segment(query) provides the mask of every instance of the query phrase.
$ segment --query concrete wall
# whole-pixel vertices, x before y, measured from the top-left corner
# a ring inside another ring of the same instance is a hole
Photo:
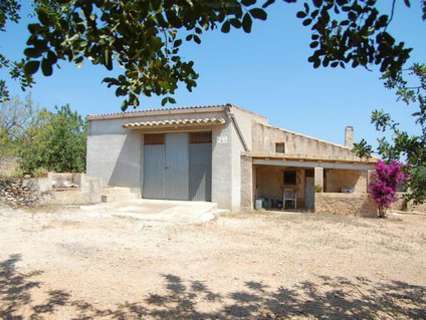
[[[31,178],[23,181],[23,186],[35,191],[39,194],[39,204],[46,205],[74,205],[93,204],[101,202],[103,186],[99,178],[90,177],[85,174],[75,173],[57,173],[49,172],[48,177],[38,178]]]
[[[213,130],[212,135],[212,190],[212,201],[218,204],[219,208],[227,209],[231,209],[232,205],[232,158],[232,128],[229,121],[224,128],[217,128]]]
[[[253,208],[252,202],[253,196],[253,167],[249,168],[251,164],[251,159],[245,159],[242,155],[244,152],[252,150],[252,142],[253,128],[256,123],[268,123],[266,118],[246,110],[231,106],[230,111],[234,116],[236,124],[230,123],[231,129],[232,154],[231,163],[231,169],[232,173],[231,180],[231,190],[230,190],[232,198],[231,203],[231,209],[234,211],[238,211],[242,208]],[[245,150],[242,141],[243,138],[248,150]],[[240,137],[236,126],[238,126],[242,137]]]
[[[122,127],[126,123],[142,121],[154,121],[170,119],[178,119],[191,118],[196,119],[205,117],[207,114],[199,113],[193,114],[162,115],[156,116],[153,115],[128,119],[122,118],[118,119],[96,120],[89,121],[89,132],[87,146],[87,174],[91,176],[101,178],[105,184],[110,186],[127,187],[135,190],[141,190],[142,173],[143,145],[142,131],[126,129]],[[223,116],[223,113],[209,113],[209,117],[218,117]]]
[[[141,116],[130,118],[93,120],[89,121],[89,131],[87,157],[87,175],[101,178],[105,185],[130,188],[142,192],[143,170],[143,131],[124,129],[123,124],[141,121],[153,121],[169,119],[216,117],[225,117],[225,113],[217,111],[205,113],[201,111],[176,114],[172,111],[166,114]],[[223,127],[216,127],[212,129],[212,145],[213,149],[212,162],[212,201],[218,203],[219,207],[238,211],[242,207],[252,206],[254,195],[254,187],[253,182],[260,177],[253,173],[253,169],[250,170],[251,159],[241,158],[245,151],[237,129],[229,118]],[[342,159],[355,159],[350,149],[269,126],[266,118],[236,107],[230,107],[229,111],[233,114],[249,151],[254,152],[275,153],[275,143],[285,142],[287,154],[320,157],[318,156]],[[304,179],[301,175],[305,170],[298,170],[298,177],[301,181],[298,201],[303,206],[303,189]],[[282,197],[282,190],[278,187],[279,193],[278,198]],[[265,176],[263,180],[269,183]],[[271,176],[272,181],[277,176]],[[158,132],[154,129],[150,132]]]
[[[324,191],[333,193],[336,192],[342,192],[342,189],[346,189],[348,188],[353,189],[354,193],[367,193],[367,171],[346,170],[330,169],[325,169],[325,185]]]
[[[275,154],[275,143],[285,143],[286,154],[304,157],[306,156],[347,160],[359,160],[359,158],[354,155],[350,148],[332,143],[309,137],[267,125],[258,123],[253,125],[253,133],[252,140],[253,152],[258,153]]]
[[[224,112],[206,113],[199,112],[188,114],[169,114],[158,116],[150,116],[126,119],[93,120],[89,122],[89,130],[87,160],[87,171],[88,175],[101,178],[104,183],[109,186],[127,187],[142,193],[143,183],[143,131],[124,129],[122,124],[141,121],[153,121],[169,119],[199,118],[212,117],[225,117]],[[240,207],[240,189],[233,180],[236,170],[240,170],[240,163],[235,161],[237,154],[240,158],[241,151],[235,141],[235,131],[231,122],[227,122],[224,127],[216,127],[212,129],[212,201],[218,203],[219,207],[228,209]],[[149,132],[151,133],[160,132],[160,130]],[[239,179],[242,174],[237,174]]]
[[[319,193],[315,193],[315,213],[324,213],[342,215],[354,215],[368,217],[375,217],[377,214],[377,208],[374,202],[368,194],[358,194],[350,193],[352,194],[342,193]]]
[[[87,174],[96,177],[101,178],[104,184],[111,186],[115,186],[128,187],[134,189],[140,188],[141,159],[141,144],[142,140],[141,135],[137,131],[121,132],[117,131],[113,133],[113,128],[117,127],[117,121],[108,121],[111,127],[111,131],[104,134],[95,133],[88,136],[87,158]],[[95,127],[94,131],[98,131],[99,122],[90,122],[90,130]],[[105,127],[106,123],[100,124]]]

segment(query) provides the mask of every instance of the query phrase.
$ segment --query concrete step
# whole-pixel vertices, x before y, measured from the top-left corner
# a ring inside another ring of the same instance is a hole
[[[102,201],[105,202],[113,202],[128,201],[133,200],[140,199],[140,195],[136,192],[132,191],[130,188],[120,187],[108,187],[103,189],[102,196]]]

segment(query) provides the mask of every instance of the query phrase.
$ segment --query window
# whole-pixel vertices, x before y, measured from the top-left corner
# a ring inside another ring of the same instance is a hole
[[[212,143],[212,133],[210,132],[195,132],[190,134],[190,143],[193,144],[203,144]]]
[[[285,152],[285,143],[276,143],[275,146],[275,151],[276,153],[280,153],[284,154]]]
[[[284,174],[284,185],[296,185],[296,171],[285,171]]]
[[[165,138],[164,134],[145,134],[144,137],[144,145],[161,145],[165,143]]]

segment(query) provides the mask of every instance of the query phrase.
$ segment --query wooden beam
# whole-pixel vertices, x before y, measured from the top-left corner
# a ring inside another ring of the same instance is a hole
[[[369,170],[373,170],[375,166],[374,164],[351,163],[327,162],[306,161],[284,160],[270,160],[254,159],[253,162],[254,165],[263,165],[270,166],[289,167],[312,168],[318,167],[328,169],[356,170],[363,171]]]

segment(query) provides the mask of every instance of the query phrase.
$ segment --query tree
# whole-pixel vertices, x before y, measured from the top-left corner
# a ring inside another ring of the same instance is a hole
[[[376,165],[376,169],[374,174],[372,178],[372,181],[369,185],[369,191],[372,197],[377,204],[380,218],[386,218],[386,210],[397,200],[396,195],[398,187],[404,183],[406,179],[406,176],[402,169],[404,167],[398,161],[394,161],[387,163],[383,161],[379,161]]]
[[[406,197],[407,201],[413,200],[415,204],[422,203],[426,200],[426,64],[415,64],[412,66],[397,73],[396,77],[392,77],[388,74],[384,74],[385,86],[389,89],[394,90],[398,99],[402,101],[409,106],[416,105],[416,109],[412,114],[414,125],[419,133],[411,135],[400,127],[398,123],[394,121],[389,113],[385,113],[383,110],[377,110],[372,113],[371,121],[379,132],[390,135],[390,139],[384,136],[379,139],[377,151],[382,158],[389,162],[396,160],[401,160],[407,163],[406,169],[409,173],[409,177],[406,183],[407,192]],[[359,156],[371,156],[373,148],[363,139],[360,143],[355,144],[354,149]],[[413,84],[408,82],[416,82]]]
[[[27,42],[25,69],[25,74],[28,78],[40,70],[46,76],[52,76],[55,67],[62,60],[80,64],[86,60],[110,70],[119,65],[124,71],[116,77],[108,77],[102,80],[110,87],[114,87],[116,95],[125,97],[122,109],[139,105],[139,96],[164,95],[163,104],[176,102],[172,97],[181,82],[190,92],[197,84],[198,75],[195,70],[193,61],[185,61],[180,54],[180,49],[184,41],[200,44],[204,33],[210,30],[219,30],[225,34],[234,29],[241,29],[245,32],[251,32],[254,20],[266,20],[268,11],[278,0],[217,0],[201,1],[179,0],[174,1],[156,0],[129,0],[125,1],[109,0],[35,0],[37,22],[27,25],[31,34]],[[310,28],[312,40],[310,46],[314,52],[308,59],[315,67],[351,67],[379,65],[381,72],[386,72],[394,78],[408,59],[411,50],[402,42],[398,42],[386,31],[392,19],[397,0],[392,0],[392,11],[389,15],[379,13],[376,0],[300,0],[303,6],[296,16],[303,20],[302,25]],[[423,5],[423,19],[426,19],[426,1]],[[281,0],[286,3],[296,3],[298,0]],[[410,6],[410,0],[403,0],[406,6]]]
[[[33,81],[31,76],[23,71],[24,61],[22,60],[18,62],[16,61],[12,61],[4,55],[0,53],[0,69],[7,69],[11,78],[20,81],[21,87],[23,89],[32,85]],[[0,32],[6,32],[6,23],[11,22],[17,23],[20,19],[19,10],[20,12],[21,7],[20,3],[16,0],[0,0]],[[9,98],[9,93],[7,85],[5,80],[0,78],[0,103],[7,101]]]
[[[28,129],[25,136],[20,144],[19,153],[22,168],[25,172],[32,173],[37,169],[43,168],[50,171],[61,172],[81,172],[85,170],[87,127],[87,123],[77,112],[73,112],[68,104],[59,108],[57,106],[54,113],[45,110],[41,110],[36,119]]]
[[[37,112],[30,95],[28,95],[24,101],[16,97],[0,104],[0,160],[5,157],[12,157],[16,156],[17,148],[26,131],[31,124]]]

